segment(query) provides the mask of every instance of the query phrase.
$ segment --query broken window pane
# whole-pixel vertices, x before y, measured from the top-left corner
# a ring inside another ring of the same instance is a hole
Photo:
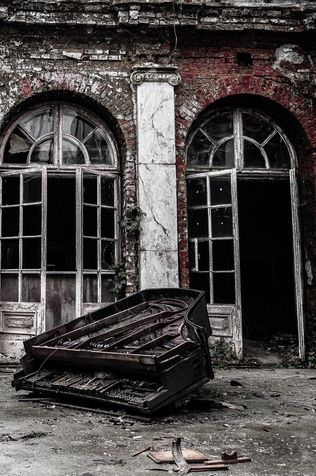
[[[210,301],[210,278],[209,273],[203,273],[191,272],[190,275],[190,287],[191,289],[195,289],[205,291],[206,295],[206,302],[209,303]]]
[[[187,161],[188,167],[208,167],[211,153],[212,149],[213,151],[214,146],[206,136],[200,131],[198,131],[193,138],[191,143],[188,149],[187,157]]]
[[[207,205],[207,197],[206,178],[204,177],[202,178],[192,179],[188,179],[187,184],[187,196],[188,206],[192,206]]]
[[[244,140],[244,167],[249,168],[266,168],[265,161],[263,156],[260,150],[257,146],[250,142],[246,140]]]
[[[269,135],[273,132],[274,128],[271,123],[270,123],[265,119],[260,117],[255,114],[247,112],[243,112],[242,116],[243,120],[243,135],[251,138],[255,140],[260,144],[266,140]]]
[[[23,235],[25,236],[30,235],[28,236],[35,235],[41,235],[41,221],[42,217],[41,212],[41,205],[29,205],[27,206],[23,206]]]
[[[230,177],[209,177],[210,183],[210,190],[211,200],[210,198],[211,205],[227,204],[231,204],[231,189]]]
[[[66,109],[62,116],[63,124],[63,132],[70,134],[78,139],[78,140],[83,141],[94,128],[95,127],[73,110]]]
[[[213,140],[217,142],[224,138],[233,135],[233,119],[232,112],[225,113],[219,114],[212,118],[202,127]]]
[[[112,290],[113,286],[113,281],[116,277],[113,275],[104,275],[102,276],[101,289],[101,299],[102,303],[110,303],[115,301]]]
[[[27,160],[28,153],[32,145],[31,140],[26,137],[18,126],[13,132],[9,138],[6,145],[3,160],[4,163],[26,164]]]
[[[215,152],[213,158],[213,167],[222,168],[233,168],[234,166],[234,139],[232,139],[225,142],[218,147]]]
[[[234,249],[233,240],[214,240],[212,244],[213,250],[213,270],[217,271],[234,270]]]
[[[93,274],[89,275],[84,275],[83,278],[83,302],[86,303],[94,303],[98,302],[98,294],[97,279],[97,275],[91,275]]]
[[[91,176],[84,176],[83,181],[83,202],[86,203],[93,204],[97,204],[97,176],[93,176],[89,175]]]
[[[279,134],[276,134],[266,145],[264,148],[267,154],[269,162],[271,168],[290,168],[291,164],[290,155],[287,147],[282,138]]]
[[[208,237],[208,209],[200,209],[196,210],[188,210],[188,223],[189,235],[191,238],[196,237]]]
[[[112,179],[102,177],[101,180],[101,204],[104,205],[110,206],[114,206],[114,180]]]
[[[221,237],[225,237],[232,236],[232,212],[231,207],[224,207],[222,208],[216,208],[211,210],[212,224],[212,238]]]
[[[214,304],[235,304],[235,277],[234,273],[213,273],[213,288]]]
[[[113,267],[115,262],[115,245],[114,241],[101,240],[101,269],[105,270],[114,268]]]
[[[22,267],[25,269],[41,269],[41,238],[23,238],[23,256]]]
[[[2,274],[1,277],[1,301],[17,302],[18,300],[18,275],[16,274]]]
[[[1,245],[2,249],[1,250],[1,269],[19,269],[19,239],[3,239]]]
[[[40,302],[41,298],[41,294],[40,275],[32,274],[23,274],[22,277],[22,301],[25,302]]]
[[[3,177],[2,182],[2,204],[4,205],[19,204],[20,202],[20,178],[21,177],[18,176],[14,177]]]
[[[53,156],[54,146],[53,139],[47,139],[35,147],[32,153],[31,158],[31,162],[37,163],[52,164],[53,162]]]
[[[64,137],[62,141],[62,163],[68,165],[80,164],[84,164],[85,160],[84,155],[79,145],[73,142],[69,139],[65,137]]]
[[[112,159],[109,148],[108,143],[105,136],[102,131],[98,128],[92,135],[85,143],[86,148],[88,152],[90,158],[91,164],[112,164]]]
[[[114,210],[112,209],[105,208],[101,208],[101,236],[104,238],[114,238],[115,236],[115,231],[114,214]]]
[[[53,128],[53,111],[51,107],[45,111],[39,112],[32,115],[32,117],[29,116],[24,119],[20,121],[20,125],[35,139],[39,138],[45,134],[52,132]]]
[[[83,268],[86,269],[97,269],[97,243],[98,243],[97,239],[91,239],[85,238],[83,241]]]
[[[199,241],[198,244],[198,270],[201,271],[209,270],[209,241]]]
[[[42,188],[42,180],[41,176],[27,175],[23,177],[23,201],[24,203],[28,203],[41,202]]]
[[[8,208],[2,208],[2,236],[5,237],[14,236],[18,236],[19,234],[19,219],[20,215],[19,212],[19,207],[10,207]]]
[[[92,236],[96,237],[98,233],[97,232],[97,212],[98,210],[96,206],[90,206],[84,205],[83,210],[83,234],[86,236]]]

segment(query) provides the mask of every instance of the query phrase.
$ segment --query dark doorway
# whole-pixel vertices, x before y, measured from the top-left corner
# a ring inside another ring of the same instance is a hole
[[[290,186],[289,180],[267,180],[263,181],[255,180],[239,180],[238,185],[238,197],[240,248],[243,337],[247,348],[247,340],[266,341],[276,335],[293,334],[297,335],[294,283],[294,268]]]

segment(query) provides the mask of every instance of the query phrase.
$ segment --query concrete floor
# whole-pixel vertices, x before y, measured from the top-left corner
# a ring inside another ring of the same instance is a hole
[[[0,366],[0,474],[6,476],[91,476],[95,475],[116,476],[134,476],[143,475],[160,476],[167,473],[159,471],[159,467],[144,454],[133,457],[134,452],[150,445],[154,449],[171,449],[171,441],[178,436],[183,437],[183,447],[197,449],[212,458],[218,458],[222,451],[237,451],[239,455],[251,456],[253,462],[230,466],[229,471],[191,474],[225,474],[235,476],[316,476],[316,370],[267,369],[263,370],[235,369],[216,372],[216,379],[204,387],[204,391],[210,398],[237,405],[238,409],[222,408],[202,411],[184,410],[172,415],[166,415],[149,424],[124,418],[110,417],[90,412],[58,407],[50,403],[18,402],[24,392],[17,393],[9,386],[13,370]],[[243,384],[239,387],[230,385],[231,378]],[[173,474],[173,465],[162,466]]]

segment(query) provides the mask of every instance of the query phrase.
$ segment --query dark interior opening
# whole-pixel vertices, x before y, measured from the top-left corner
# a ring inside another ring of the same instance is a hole
[[[244,339],[265,340],[280,334],[297,334],[297,328],[295,307],[293,245],[292,230],[290,185],[288,180],[274,180],[258,181],[240,180],[238,184],[238,198],[240,245],[242,310],[243,332]]]
[[[75,184],[75,178],[48,177],[47,210],[47,271],[75,271],[76,267],[76,255],[75,250],[76,226],[75,219],[76,221]]]

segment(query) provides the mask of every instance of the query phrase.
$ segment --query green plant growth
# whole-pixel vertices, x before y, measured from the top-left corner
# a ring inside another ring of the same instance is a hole
[[[146,214],[138,207],[130,207],[132,208],[127,208],[127,209],[121,221],[121,226],[124,231],[128,234],[133,235],[137,235],[141,228],[141,221],[142,217]]]
[[[115,275],[107,280],[107,284],[109,287],[115,299],[116,300],[121,299],[125,297],[126,287],[127,278],[124,263],[120,263],[113,267],[114,274]]]

